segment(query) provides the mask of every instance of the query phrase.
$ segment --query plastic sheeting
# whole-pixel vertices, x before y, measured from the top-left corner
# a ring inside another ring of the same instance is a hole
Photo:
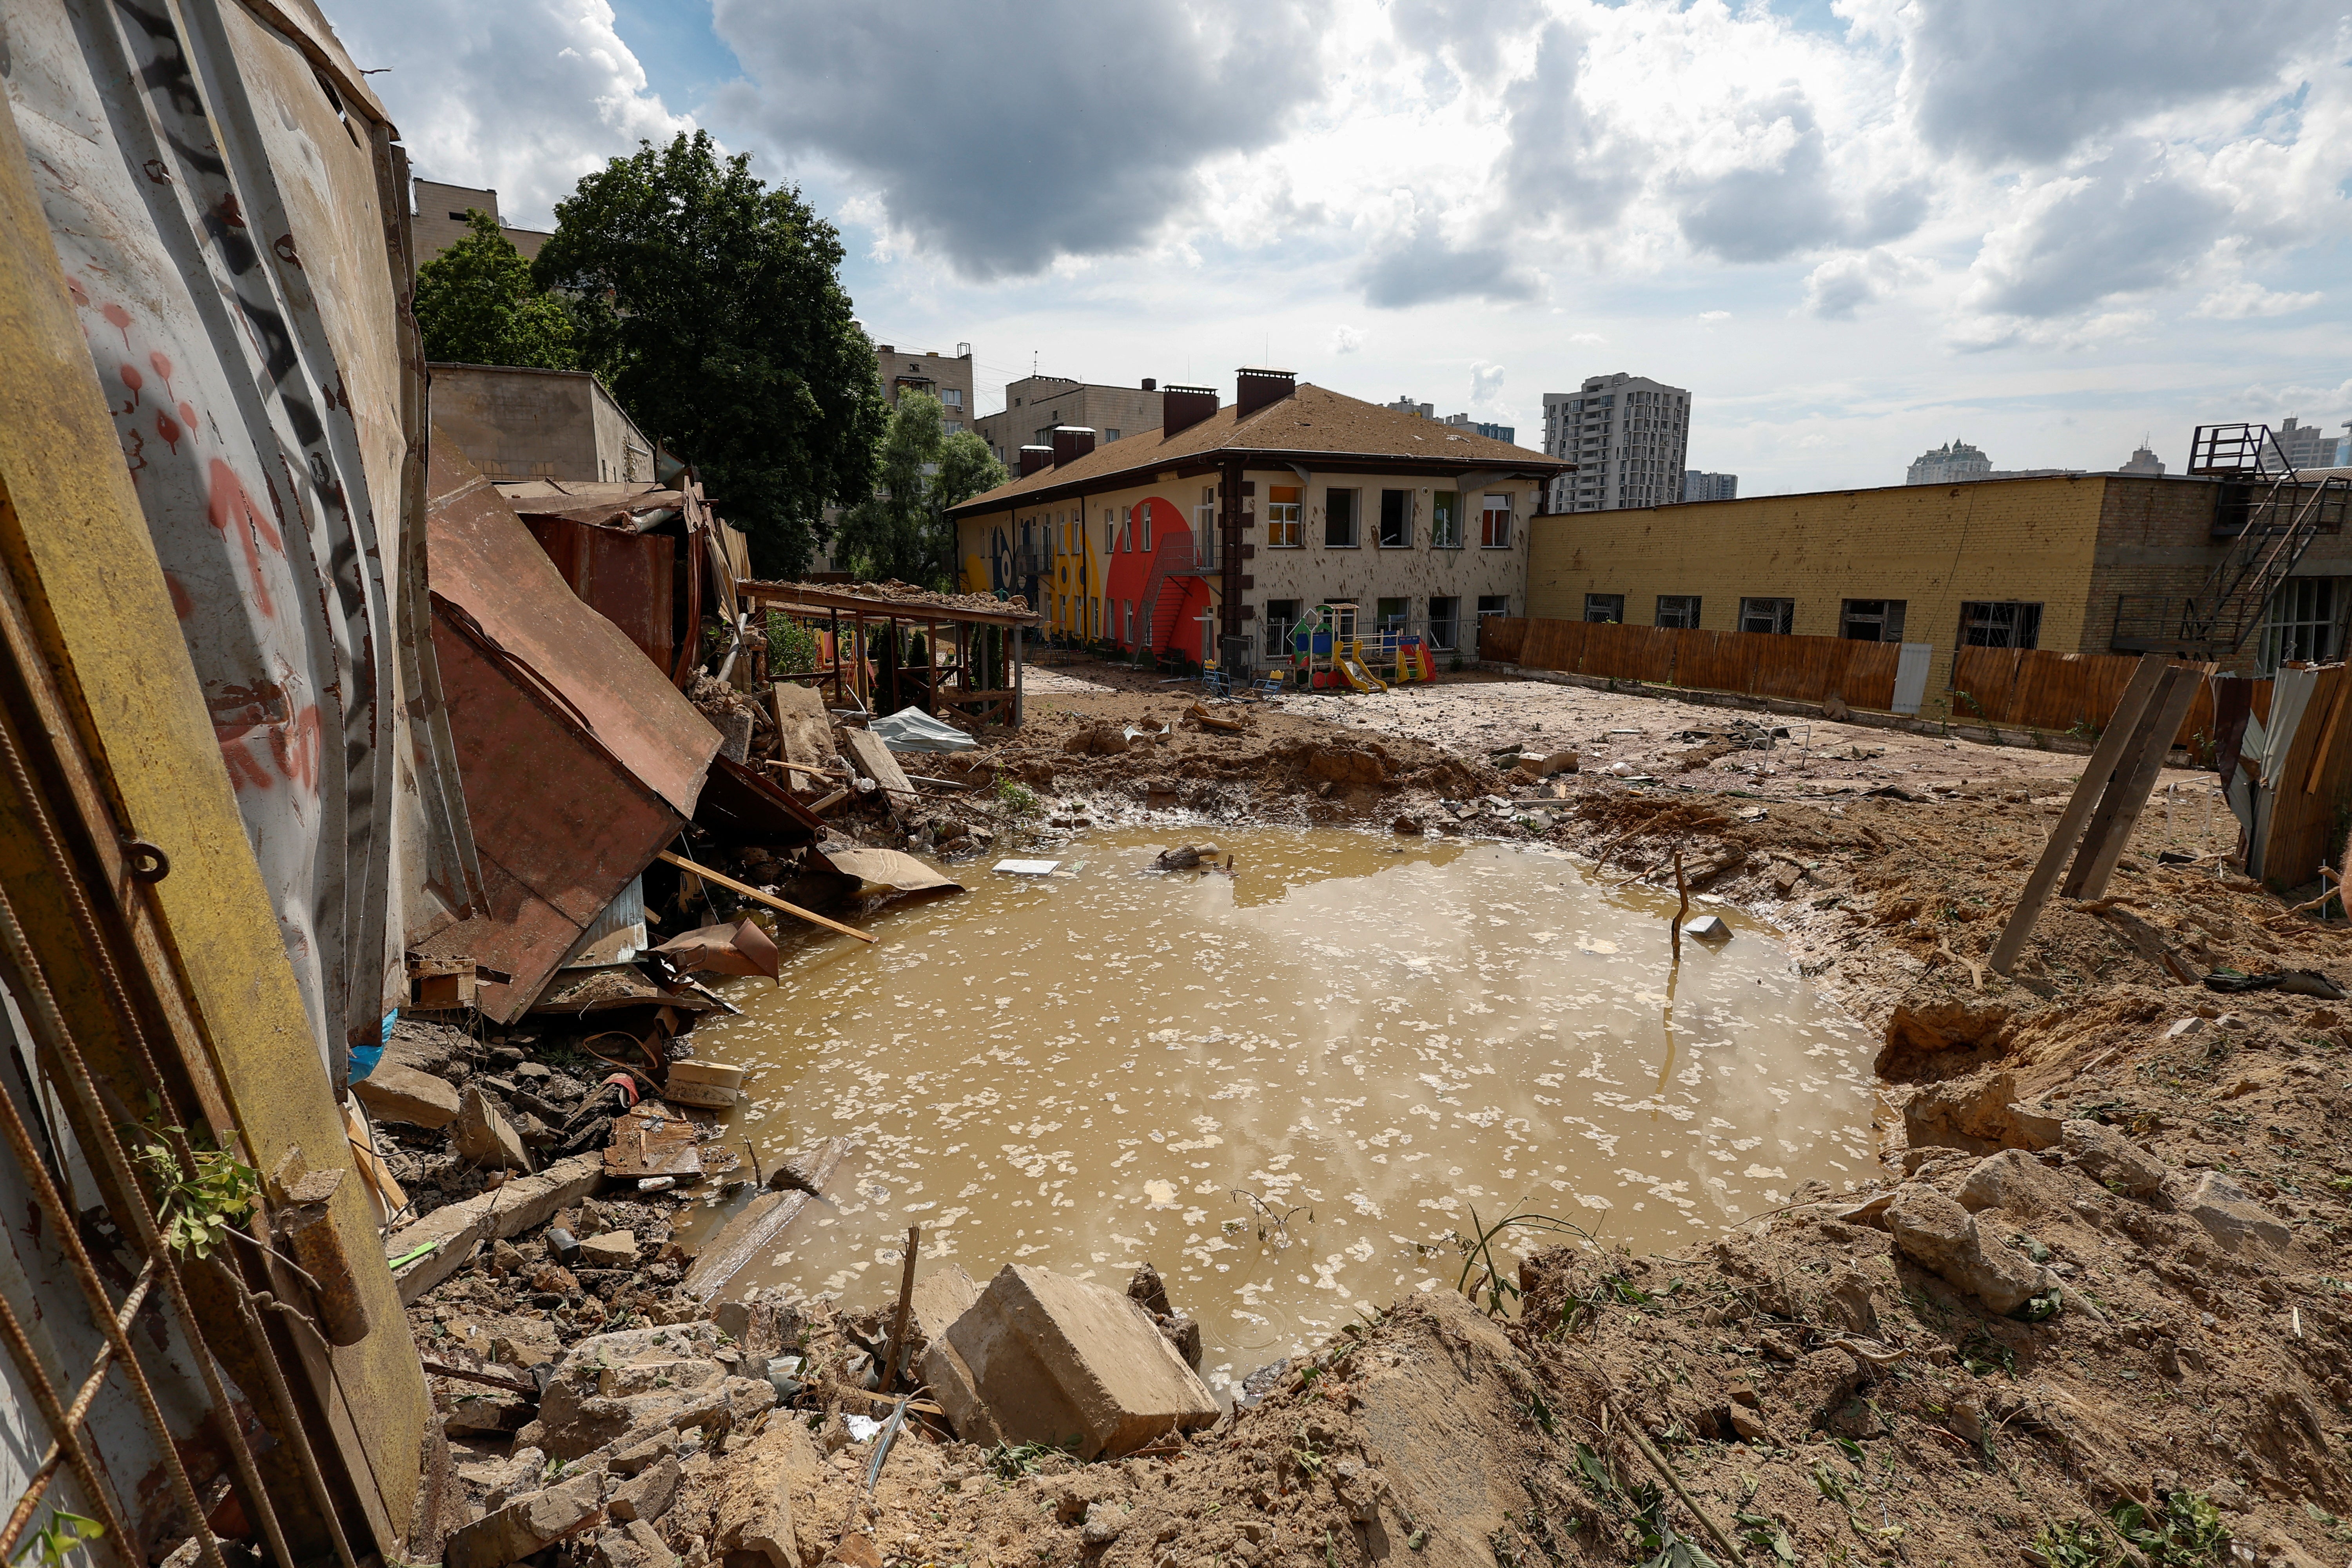
[[[960,752],[972,749],[978,744],[971,735],[910,705],[893,714],[871,720],[866,728],[880,738],[891,752]]]
[[[378,106],[309,0],[258,6],[200,0],[9,0],[0,67],[101,389],[109,395],[121,449],[88,458],[129,466],[330,1079],[341,1082],[349,1047],[372,1044],[405,989],[404,948],[479,896],[479,878],[441,708],[424,594],[423,378],[408,308],[404,160]]]

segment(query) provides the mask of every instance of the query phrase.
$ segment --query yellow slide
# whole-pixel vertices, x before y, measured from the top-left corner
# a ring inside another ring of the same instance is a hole
[[[1334,662],[1344,677],[1354,689],[1360,691],[1384,691],[1388,689],[1387,684],[1372,674],[1355,653],[1335,651]]]

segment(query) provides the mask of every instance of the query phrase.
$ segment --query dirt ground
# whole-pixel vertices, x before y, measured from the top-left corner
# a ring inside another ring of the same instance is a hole
[[[2168,773],[2105,900],[2049,906],[2013,980],[1982,962],[2083,762],[2064,754],[1475,677],[1377,698],[1291,697],[1248,711],[1241,736],[1190,730],[1113,752],[1070,749],[1082,736],[1179,721],[1192,696],[1103,666],[1031,672],[1029,728],[958,761],[971,780],[1026,780],[1037,832],[1069,834],[1137,812],[1372,822],[1401,816],[1429,830],[1549,841],[1621,878],[1685,879],[1780,925],[1801,969],[1881,1034],[1881,1178],[1744,1223],[1688,1257],[1642,1258],[1518,1229],[1472,1259],[1491,1316],[1454,1295],[1415,1297],[1255,1384],[1274,1392],[1164,1454],[1106,1464],[902,1437],[868,1507],[856,1490],[870,1452],[824,1404],[773,1412],[694,1460],[662,1535],[687,1563],[754,1568],[717,1544],[731,1496],[755,1482],[791,1491],[799,1562],[811,1567],[861,1518],[883,1563],[1002,1564],[1679,1563],[1675,1539],[1722,1563],[2337,1563],[2352,1557],[2352,1152],[2337,1118],[2352,1106],[2352,1004],[2276,991],[2221,995],[2195,980],[2212,970],[2312,970],[2352,986],[2352,928],[2298,913],[2222,862],[2235,832],[2209,774]],[[1926,1267],[1910,1212],[1959,1213],[1986,1254],[2040,1280],[2025,1305],[2000,1312],[1955,1268]],[[846,1372],[856,1321],[819,1310],[757,1350]],[[1510,780],[1490,759],[1514,748],[1579,751],[1579,773]],[[490,1289],[463,1273],[413,1314],[447,1338],[446,1294]],[[649,1316],[678,1310],[653,1279],[637,1306]],[[1734,718],[1790,730],[1766,750]]]

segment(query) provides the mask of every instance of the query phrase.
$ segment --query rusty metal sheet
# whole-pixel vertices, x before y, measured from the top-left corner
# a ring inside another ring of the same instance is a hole
[[[690,1180],[700,1176],[703,1169],[695,1124],[662,1101],[646,1099],[614,1121],[612,1139],[604,1152],[604,1174],[614,1179],[638,1179],[667,1175]]]
[[[530,1005],[564,956],[693,813],[720,737],[620,630],[574,595],[524,525],[452,443],[435,442],[430,467],[431,575],[444,689],[488,897],[488,911],[433,937],[425,952],[467,952],[515,979],[481,987],[477,1006],[498,1022],[509,1021]]]
[[[341,1083],[350,1046],[373,1043],[405,986],[403,955],[412,927],[445,919],[476,893],[451,756],[433,742],[431,659],[413,565],[422,542],[404,531],[422,403],[392,171],[399,159],[380,112],[327,85],[358,76],[310,5],[9,0],[7,97],[100,386],[110,396],[121,453],[133,479],[330,1079]]]
[[[609,620],[661,669],[667,670],[674,662],[676,642],[673,593],[677,542],[673,538],[592,524],[559,515],[525,512],[521,520],[578,598]]]
[[[694,817],[697,825],[730,845],[786,847],[810,843],[825,831],[824,820],[766,776],[721,755],[715,758]]]

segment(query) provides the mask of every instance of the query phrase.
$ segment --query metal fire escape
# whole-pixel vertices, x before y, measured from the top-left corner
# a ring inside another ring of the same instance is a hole
[[[2196,594],[2185,599],[2131,595],[2119,598],[2113,647],[2126,650],[2167,650],[2184,656],[2225,658],[2237,653],[2263,622],[2273,595],[2289,578],[2317,534],[2340,532],[2352,510],[2352,478],[2339,472],[2300,476],[2266,425],[2241,423],[2196,427],[2187,475],[2221,480],[2212,536],[2228,546]]]

